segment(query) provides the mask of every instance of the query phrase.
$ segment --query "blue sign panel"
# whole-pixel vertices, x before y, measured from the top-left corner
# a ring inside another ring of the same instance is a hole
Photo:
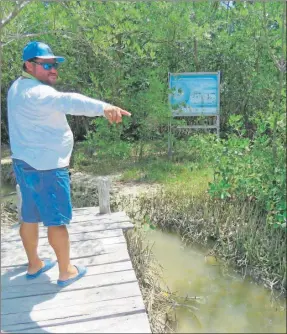
[[[197,116],[201,115],[206,116],[219,115],[219,95],[220,71],[215,73],[174,73],[176,74],[169,73],[169,87],[171,91],[169,97],[169,101],[172,108],[172,112],[173,116]]]

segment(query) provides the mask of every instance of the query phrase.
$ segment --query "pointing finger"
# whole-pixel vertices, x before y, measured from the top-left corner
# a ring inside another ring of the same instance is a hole
[[[127,116],[131,116],[131,113],[125,110],[121,109],[120,110],[121,114]]]

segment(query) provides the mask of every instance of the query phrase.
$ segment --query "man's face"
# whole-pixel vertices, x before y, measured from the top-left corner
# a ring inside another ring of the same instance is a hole
[[[48,59],[44,59],[38,58],[34,61],[38,63],[30,62],[25,62],[27,70],[28,74],[29,73],[39,80],[49,85],[55,85],[57,80],[58,75],[58,71],[53,67],[50,69],[46,70],[40,63],[54,64],[56,63],[56,59],[52,58]]]

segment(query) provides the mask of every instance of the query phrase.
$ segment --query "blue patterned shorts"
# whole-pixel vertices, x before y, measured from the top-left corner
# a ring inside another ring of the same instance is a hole
[[[22,203],[21,214],[23,222],[32,223],[42,222],[46,226],[53,226],[68,225],[72,217],[72,209],[69,171],[67,167],[49,170],[36,170],[24,161],[17,159],[13,159],[13,167],[17,182],[20,188],[22,197]]]

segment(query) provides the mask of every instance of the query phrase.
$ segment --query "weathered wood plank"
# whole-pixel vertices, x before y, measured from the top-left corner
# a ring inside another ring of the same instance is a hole
[[[98,182],[97,185],[98,191],[99,203],[100,213],[103,214],[107,214],[111,213],[110,206],[110,192],[111,180],[108,178],[110,177],[102,176],[97,178]]]
[[[117,213],[107,214],[98,214],[96,215],[92,213],[91,214],[81,215],[74,216],[74,213],[71,222],[72,223],[76,223],[84,221],[99,221],[108,223],[113,222],[130,221],[130,219],[125,213],[121,212],[115,212]]]
[[[41,283],[47,283],[51,281],[56,281],[58,278],[58,266],[56,265],[55,267],[48,271],[43,275],[39,276],[36,281],[32,280],[27,280],[25,276],[26,272],[26,269],[22,268],[22,270],[17,272],[16,274],[12,275],[8,272],[6,277],[3,275],[1,282],[1,286],[3,289],[7,287],[28,285],[32,285]],[[110,273],[114,273],[123,271],[132,270],[133,269],[131,261],[122,261],[120,262],[97,265],[87,266],[88,271],[87,275],[91,276],[92,275],[96,275]]]
[[[147,320],[146,313],[142,312],[138,313],[132,313],[125,315],[118,314],[113,317],[106,317],[102,318],[96,317],[89,319],[89,321],[81,322],[71,320],[71,321],[63,324],[61,323],[52,327],[45,327],[32,329],[21,331],[14,331],[13,333],[69,333],[85,333],[89,332],[94,333],[151,333]]]
[[[77,265],[88,265],[86,266],[95,265],[99,265],[109,263],[115,263],[119,261],[123,261],[130,260],[129,255],[126,248],[124,247],[120,247],[122,248],[118,248],[116,254],[113,252],[108,253],[100,254],[96,256],[91,256],[79,258],[76,258],[72,257],[73,263]],[[24,262],[18,265],[14,265],[6,266],[2,265],[1,270],[1,275],[6,275],[6,272],[8,272],[8,275],[12,276],[16,274],[25,270],[26,270],[27,265],[27,261],[24,261]]]
[[[75,223],[84,222],[88,225],[90,224],[94,225],[98,225],[99,222],[102,228],[96,230],[105,230],[106,228],[101,224],[115,224],[115,226],[110,226],[109,230],[116,228],[116,224],[123,223],[123,227],[119,226],[118,228],[122,228],[124,229],[129,228],[133,228],[133,223],[127,224],[130,222],[130,218],[123,212],[117,212],[109,214],[100,215],[94,214],[92,209],[96,212],[98,211],[98,208],[87,208],[82,209],[87,211],[87,215],[79,214],[73,210],[73,218],[68,227],[69,229],[73,230],[75,226],[74,225]],[[16,224],[9,230],[11,231],[6,231],[2,237],[4,241],[9,241],[14,238],[19,238],[19,230],[20,224]],[[46,235],[47,228],[41,223],[39,224],[40,230],[40,238],[45,234]]]
[[[73,217],[74,215],[91,214],[98,214],[99,212],[99,207],[84,207],[80,208],[73,208]]]
[[[84,232],[93,232],[109,230],[116,230],[120,229],[124,230],[128,229],[132,229],[134,226],[133,224],[127,221],[125,222],[119,222],[107,223],[99,221],[95,222],[91,221],[91,222],[84,223],[80,223],[68,225],[69,234]],[[2,241],[6,241],[9,242],[15,240],[19,240],[19,227],[16,229],[14,229],[10,232],[5,233],[2,237],[1,235]],[[43,226],[40,223],[39,234],[39,238],[42,238],[47,236],[47,228]]]
[[[122,229],[111,229],[113,230],[109,230],[89,231],[85,230],[85,231],[74,233],[69,233],[69,237],[71,242],[83,240],[89,240],[93,239],[94,240],[111,238],[123,235],[122,233]],[[22,243],[21,240],[20,236],[19,236],[15,238],[11,238],[9,241],[5,239],[6,240],[1,240],[1,250],[8,245],[14,242],[20,244]],[[47,243],[48,242],[47,235],[43,235],[43,236],[39,238],[39,246]]]
[[[128,229],[132,229],[134,226],[130,221],[114,222],[100,221],[95,223],[91,222],[84,222],[72,225],[69,229],[70,233],[76,233],[88,230],[89,231],[98,231],[109,230],[120,229],[124,230]]]
[[[116,229],[114,230],[109,230],[90,232],[82,232],[70,234],[70,240],[71,242],[75,241],[84,240],[89,240],[93,239],[93,240],[110,238],[117,237],[123,235],[122,233],[122,229]],[[3,244],[6,248],[6,244],[11,244],[11,242],[20,243],[21,243],[21,239],[19,235],[18,239],[5,240],[1,240],[1,249],[2,251],[2,246]],[[48,242],[46,236],[45,236],[39,239],[39,245],[42,245]]]
[[[70,320],[84,323],[85,320],[88,320],[94,317],[100,318],[107,317],[113,317],[118,314],[129,313],[135,311],[140,311],[145,312],[145,307],[141,297],[141,295],[128,297],[99,302],[90,300],[78,305],[66,305],[62,308],[57,308],[57,311],[54,309],[35,311],[33,309],[29,316],[30,319],[24,319],[17,314],[4,316],[2,318],[2,325],[8,331],[14,332],[20,330],[30,329],[36,326],[44,327],[48,327],[52,325],[56,325],[60,323],[64,323]],[[10,322],[14,321],[14,323],[10,325],[7,324],[6,317]]]
[[[46,310],[58,308],[63,308],[68,305],[76,305],[83,304],[84,302],[89,300],[101,302],[101,301],[118,299],[127,297],[141,295],[137,280],[130,282],[125,282],[121,284],[108,284],[105,286],[92,287],[92,288],[67,291],[65,293],[40,295],[25,297],[22,299],[7,299],[2,304],[1,312],[2,316],[7,315],[16,315],[24,317],[23,323],[25,319],[30,319],[29,315],[33,309],[33,311]],[[10,319],[9,317],[4,319]]]
[[[126,249],[126,242],[110,245],[104,245],[100,242],[96,242],[94,243],[88,240],[88,241],[84,242],[76,247],[72,247],[70,253],[72,259],[81,257],[86,258],[101,255],[99,254],[107,253],[116,252],[120,250],[121,248]],[[9,256],[9,252],[1,252],[1,265],[2,267],[14,265],[18,265],[27,263],[27,260],[25,251],[20,249],[13,252],[13,257]],[[55,255],[53,249],[49,246],[45,245],[39,248],[39,256],[43,259],[55,259]]]
[[[51,281],[47,283],[37,283],[36,279],[33,285],[26,284],[13,286],[8,286],[2,291],[1,296],[2,301],[6,299],[12,299],[10,298],[19,299],[14,302],[19,302],[20,298],[40,294],[50,294],[63,293],[66,291],[81,289],[85,289],[89,288],[114,284],[120,284],[126,282],[135,281],[136,277],[133,270],[126,270],[128,271],[115,272],[96,275],[89,275],[89,273],[85,276],[71,285],[64,288],[57,287],[56,281]]]
[[[75,247],[77,248],[102,245],[108,245],[121,243],[125,243],[126,241],[123,235],[121,235],[113,237],[103,238],[96,238],[94,239],[87,235],[85,240],[81,240],[77,234],[77,238],[72,238],[72,240],[70,240],[71,246],[71,247]],[[6,255],[11,257],[11,251],[13,251],[13,254],[20,251],[24,251],[24,249],[20,240],[18,241],[2,242],[1,245],[1,250],[4,254],[1,255],[5,256],[5,252],[9,252],[10,253]],[[39,249],[43,249],[44,251],[48,246],[48,248],[52,247],[49,244],[47,239],[43,238],[39,240]]]

